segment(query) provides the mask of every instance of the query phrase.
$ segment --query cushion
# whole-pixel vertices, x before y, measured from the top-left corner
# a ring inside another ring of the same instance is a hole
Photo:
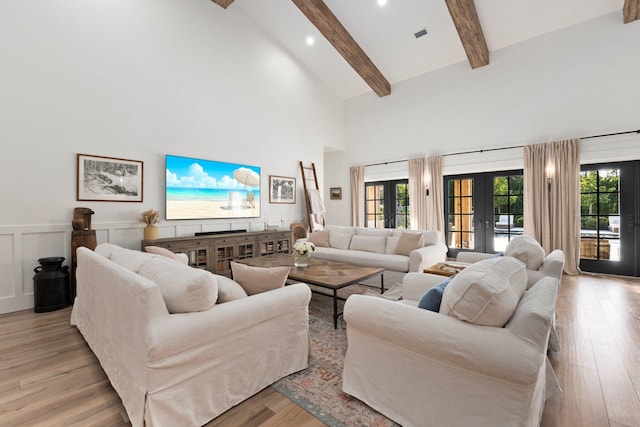
[[[348,234],[355,234],[355,229],[354,227],[346,226],[326,225],[325,224],[324,230],[327,230],[331,232],[335,231]]]
[[[409,256],[412,251],[422,246],[423,237],[422,233],[417,233],[403,232],[400,236],[397,244],[395,250],[395,254]]]
[[[385,253],[388,254],[395,254],[395,251],[399,240],[399,236],[397,237],[387,237],[386,242],[386,246]]]
[[[164,256],[179,262],[185,265],[188,265],[188,256],[183,253],[175,253],[165,248],[157,246],[146,246],[145,249],[146,252]]]
[[[370,236],[385,237],[391,236],[392,232],[391,229],[380,228],[358,227],[356,229],[356,235]]]
[[[349,249],[352,236],[352,234],[343,233],[335,231],[330,231],[329,238],[330,247],[341,249]]]
[[[384,254],[386,247],[386,237],[380,236],[380,237],[364,235],[354,235],[351,240],[350,249],[355,250],[359,250],[368,252],[372,252]]]
[[[527,269],[532,270],[537,270],[543,263],[545,256],[545,252],[541,245],[532,237],[521,235],[513,238],[507,245],[504,252],[504,256],[509,256],[517,258],[525,264]]]
[[[424,309],[436,312],[439,312],[444,291],[447,286],[451,281],[455,275],[449,277],[445,280],[436,285],[431,288],[425,293],[421,299],[418,304],[418,308]]]
[[[456,275],[446,288],[443,295],[440,309],[441,313],[475,324],[487,326],[503,327],[512,316],[522,295],[526,289],[527,279],[525,265],[514,257],[502,257],[487,259],[470,265]]]
[[[234,280],[241,285],[248,295],[252,295],[283,287],[287,279],[291,267],[271,267],[269,268],[250,266],[234,262],[231,262],[231,267]]]
[[[312,243],[318,247],[329,247],[329,231],[324,230],[322,231],[317,231],[310,233],[308,237],[308,241]]]
[[[248,297],[247,293],[242,287],[242,286],[233,280],[227,277],[219,275],[215,275],[216,280],[218,284],[218,296],[217,303],[223,303],[239,299]]]
[[[110,260],[124,267],[133,272],[138,273],[142,264],[149,259],[155,257],[154,255],[135,250],[120,247],[116,245],[110,245],[110,246],[107,252],[111,255],[107,256]]]
[[[166,305],[170,313],[183,313],[201,311],[210,309],[216,303],[218,295],[218,286],[215,276],[208,271],[189,267],[162,256],[156,256],[146,260],[141,266],[138,273],[156,283],[162,295]]]
[[[434,230],[429,230],[425,231],[422,231],[423,241],[423,246],[429,246],[434,245],[440,242],[440,234],[438,231]]]

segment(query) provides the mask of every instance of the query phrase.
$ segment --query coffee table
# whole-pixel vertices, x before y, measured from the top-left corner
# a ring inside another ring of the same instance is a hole
[[[384,268],[358,266],[354,264],[324,260],[312,257],[308,267],[293,267],[294,259],[292,254],[277,254],[237,260],[236,262],[253,266],[264,267],[291,266],[288,279],[302,282],[326,289],[333,292],[329,293],[312,290],[312,292],[333,298],[333,312],[334,328],[337,328],[337,321],[342,312],[338,312],[338,300],[345,301],[345,299],[337,295],[338,290],[354,284],[379,274],[381,279],[381,293],[384,293],[384,279],[383,274]]]

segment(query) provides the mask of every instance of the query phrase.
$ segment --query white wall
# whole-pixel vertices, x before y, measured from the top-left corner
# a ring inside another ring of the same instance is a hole
[[[640,128],[638,105],[640,65],[640,22],[623,25],[621,15],[617,12],[503,49],[491,52],[490,65],[473,70],[464,62],[394,85],[390,96],[380,98],[370,93],[347,101],[345,107],[345,151],[325,153],[325,175],[330,178],[332,186],[342,186],[344,191],[349,192],[349,166],[490,148],[516,146]],[[459,156],[444,157],[444,174],[522,168],[522,149]],[[583,162],[640,158],[640,137],[636,136],[587,140],[583,146]],[[351,223],[349,202],[327,205],[327,218],[330,223],[346,225]]]
[[[153,208],[164,212],[164,157],[165,153],[238,163],[262,166],[262,215],[278,226],[282,217],[286,226],[304,217],[304,200],[299,190],[295,206],[268,203],[268,175],[297,177],[301,188],[298,161],[315,162],[323,183],[323,147],[328,140],[341,142],[343,137],[343,104],[235,7],[224,10],[208,0],[112,0],[108,1],[52,0],[46,1],[7,1],[0,4],[0,127],[2,179],[0,221],[0,313],[33,307],[33,270],[40,256],[65,256],[70,264],[70,236],[73,207],[86,206],[94,210],[93,223],[99,239],[139,249],[142,232],[138,217],[143,210]],[[144,203],[76,202],[76,152],[144,161]],[[241,228],[262,229],[263,217],[251,220],[166,221],[161,224],[161,237],[190,234],[196,231]]]

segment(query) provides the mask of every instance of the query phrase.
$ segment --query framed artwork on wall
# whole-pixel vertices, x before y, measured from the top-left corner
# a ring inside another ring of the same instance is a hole
[[[143,161],[97,156],[82,154],[77,154],[77,201],[107,201],[130,202],[143,202]]]
[[[334,187],[330,188],[330,199],[333,200],[341,200],[342,198],[342,188],[340,187]]]
[[[286,177],[269,175],[269,203],[295,204],[296,194],[296,179],[292,177]]]

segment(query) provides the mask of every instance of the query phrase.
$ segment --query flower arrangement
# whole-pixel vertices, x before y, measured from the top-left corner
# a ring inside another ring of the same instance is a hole
[[[158,210],[150,209],[143,212],[142,213],[140,219],[143,222],[147,225],[153,225],[159,222],[160,218],[160,214]]]
[[[298,242],[294,244],[293,249],[296,255],[309,255],[314,252],[315,252],[315,246],[312,242],[306,241],[301,241],[303,242]]]

